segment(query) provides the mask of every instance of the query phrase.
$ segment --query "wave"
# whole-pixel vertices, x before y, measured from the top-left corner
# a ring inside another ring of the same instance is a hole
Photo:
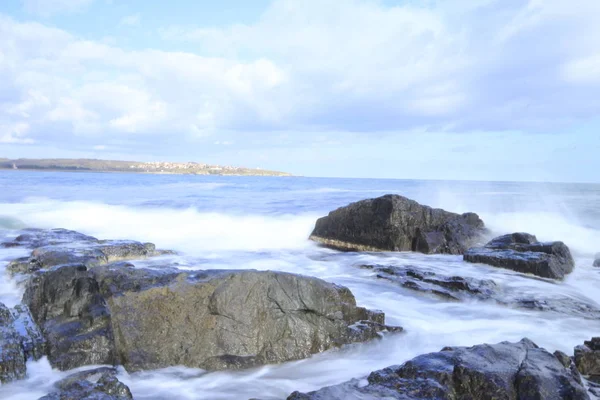
[[[81,201],[62,202],[46,199],[30,199],[22,203],[0,204],[4,214],[20,219],[29,226],[40,228],[63,228],[75,230],[103,239],[130,239],[154,242],[158,247],[173,249],[195,255],[203,254],[208,251],[227,250],[298,249],[309,245],[307,239],[318,215],[241,215],[206,212],[199,212],[196,208],[179,209],[151,207],[136,207]]]

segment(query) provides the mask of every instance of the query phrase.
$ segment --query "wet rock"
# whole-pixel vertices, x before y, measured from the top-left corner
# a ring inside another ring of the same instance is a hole
[[[488,264],[497,267],[509,269],[519,272],[531,274],[546,278],[561,279],[573,270],[574,262],[569,249],[562,241],[540,243],[535,236],[525,233],[513,233],[493,239],[483,247],[470,248],[464,255],[464,260],[468,262]]]
[[[553,400],[565,399],[580,400],[589,399],[576,371],[566,368],[557,357],[526,339],[516,343],[503,342],[495,345],[479,345],[468,348],[464,347],[446,348],[439,352],[419,356],[399,366],[395,366],[371,373],[368,378],[366,387],[356,380],[305,394],[296,392],[289,396],[287,400],[306,400],[343,399],[347,400],[370,399],[437,399],[444,400],[467,399],[504,399],[508,400],[537,399]]]
[[[175,365],[210,369],[241,368],[305,358],[313,354],[346,344],[378,338],[381,331],[401,329],[384,326],[384,314],[357,307],[352,293],[346,288],[327,283],[319,279],[278,272],[244,271],[206,271],[199,273],[178,276],[170,285],[151,286],[140,291],[125,292],[107,299],[112,315],[112,320],[119,360],[129,370],[152,369]]]
[[[73,374],[55,384],[56,391],[39,399],[42,400],[129,400],[133,399],[130,389],[116,378],[117,371],[113,368],[102,367]]]
[[[64,369],[93,364],[122,364],[129,370],[153,369],[177,365],[210,369],[241,368],[298,359],[341,345],[379,338],[381,332],[402,330],[384,325],[384,314],[358,307],[352,294],[348,289],[313,278],[277,272],[239,271],[182,271],[175,268],[137,268],[125,261],[88,268],[84,265],[65,265],[37,272],[29,279],[24,297],[47,340],[49,359],[53,366]]]
[[[14,327],[14,318],[10,310],[4,304],[0,303],[0,383],[4,383],[24,378],[26,373],[26,360],[19,335]]]
[[[23,302],[29,306],[34,320],[40,327],[47,343],[48,359],[53,366],[62,370],[66,370],[85,365],[114,364],[115,360],[114,340],[110,323],[110,314],[105,301],[101,295],[99,286],[94,276],[85,265],[76,264],[55,267],[49,270],[39,271],[30,278],[26,285]]]
[[[40,358],[44,355],[45,345],[44,341],[39,330],[32,320],[27,307],[19,305],[13,311],[0,302],[0,383],[4,383],[24,378],[26,373],[26,362],[31,359],[36,360]]]
[[[417,266],[405,265],[388,266],[384,265],[360,265],[360,268],[373,270],[378,278],[387,280],[407,289],[439,298],[443,300],[456,301],[478,300],[483,301],[492,301],[501,305],[523,309],[556,313],[571,316],[576,316],[589,319],[600,319],[600,308],[591,300],[583,298],[579,299],[565,295],[553,293],[525,293],[520,289],[516,290],[498,285],[494,280],[455,276],[425,270]]]
[[[575,353],[574,357],[576,366],[580,373],[585,376],[590,380],[595,382],[600,383],[600,337],[595,337],[588,341],[585,341],[583,345],[575,346]]]
[[[407,198],[396,195],[386,195],[381,197],[357,202],[330,212],[329,215],[318,220],[312,233],[310,239],[330,248],[353,251],[415,251],[425,253],[463,254],[467,249],[480,241],[485,230],[483,221],[475,213],[457,214],[425,206]]]
[[[21,246],[34,249],[30,256],[17,259],[7,265],[7,271],[13,275],[18,274],[29,274],[42,269],[47,269],[57,265],[72,264],[82,264],[88,267],[124,260],[141,259],[166,253],[156,250],[154,244],[123,240],[100,240],[77,232],[62,229],[44,230],[32,230],[27,230],[12,241],[4,243],[3,246],[8,247]]]
[[[594,258],[593,266],[596,267],[600,267],[600,253],[597,253]]]
[[[423,270],[415,266],[393,266],[371,265],[361,265],[360,267],[364,269],[370,269],[376,272],[378,278],[385,279],[396,283],[405,288],[419,292],[431,294],[445,299],[454,300],[463,300],[468,298],[489,299],[493,297],[497,288],[496,284],[493,280],[483,279],[485,280],[456,276],[448,276]]]

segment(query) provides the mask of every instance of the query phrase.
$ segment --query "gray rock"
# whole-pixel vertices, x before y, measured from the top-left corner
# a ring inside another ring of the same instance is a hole
[[[594,258],[593,266],[596,267],[600,267],[600,253],[597,253]]]
[[[6,383],[15,380],[24,378],[26,374],[26,358],[21,343],[20,337],[14,326],[14,318],[10,310],[4,304],[0,303],[0,383]]]
[[[31,359],[36,360],[42,357],[45,351],[45,342],[39,330],[32,320],[27,307],[20,305],[11,310],[0,302],[0,383],[6,383],[15,380],[24,378],[26,374],[26,362]]]
[[[495,297],[497,286],[493,280],[485,279],[484,280],[457,276],[449,276],[429,271],[424,271],[418,267],[409,265],[403,266],[361,265],[360,267],[364,269],[370,269],[376,272],[378,278],[388,280],[408,289],[437,296],[447,300],[463,300],[475,298],[485,300]]]
[[[463,256],[465,261],[473,263],[481,263],[547,278],[558,279],[563,279],[566,274],[572,272],[574,265],[574,261],[568,247],[562,242],[556,242],[540,243],[535,236],[525,233],[513,233],[493,239],[483,247],[470,248]]]
[[[384,326],[384,313],[371,311],[358,307],[351,292],[346,288],[327,283],[319,279],[278,272],[244,271],[204,271],[199,273],[180,275],[169,285],[150,286],[139,291],[129,291],[106,299],[110,308],[119,360],[128,370],[152,369],[175,365],[182,365],[213,370],[229,368],[243,368],[305,358],[313,354],[346,344],[378,338],[381,331],[401,329]]]
[[[486,231],[480,218],[475,213],[457,214],[425,206],[407,198],[396,195],[386,195],[381,197],[357,202],[330,212],[329,215],[318,220],[312,233],[310,239],[330,248],[353,251],[415,251],[425,253],[463,254],[465,250],[479,242]]]
[[[30,278],[26,285],[23,302],[29,306],[34,320],[40,327],[47,343],[48,358],[52,365],[62,370],[66,370],[85,365],[114,364],[116,360],[109,310],[104,299],[101,295],[98,283],[86,266],[75,264],[55,267],[49,270],[39,271]]]
[[[346,400],[395,399],[410,400],[415,399],[437,399],[442,400],[473,399],[489,400],[496,399],[517,400],[534,399],[555,400],[564,399],[579,400],[589,399],[577,372],[564,366],[558,358],[526,339],[516,343],[503,342],[495,345],[480,345],[467,348],[463,347],[446,348],[439,352],[419,356],[399,366],[395,366],[371,373],[366,387],[356,380],[305,394],[296,392],[289,396],[287,400],[329,400],[342,399]]]
[[[164,254],[164,251],[156,250],[154,244],[122,240],[101,240],[76,232],[62,229],[44,230],[29,229],[10,242],[3,243],[3,247],[10,247],[21,246],[33,249],[31,255],[13,261],[6,267],[10,274],[29,274],[42,269],[47,269],[57,265],[72,264],[82,264],[89,267],[124,260],[141,259],[153,256]]]
[[[502,305],[530,310],[550,312],[566,315],[570,317],[575,316],[591,319],[600,319],[600,308],[590,299],[587,303],[584,298],[578,299],[565,295],[550,292],[546,293],[523,293],[522,291],[500,286],[494,280],[455,276],[425,270],[420,267],[409,265],[397,265],[393,266],[379,265],[360,265],[360,268],[373,270],[378,278],[387,280],[407,289],[449,301],[469,301],[473,300],[492,301]]]
[[[576,346],[574,356],[575,364],[579,372],[592,381],[600,383],[600,337],[595,337],[588,341],[585,341],[583,345]]]
[[[64,369],[93,364],[121,364],[131,371],[179,365],[209,369],[242,368],[303,358],[328,349],[350,343],[366,341],[380,337],[380,332],[402,330],[384,325],[384,313],[358,308],[352,293],[346,288],[327,283],[319,279],[277,272],[241,271],[216,271],[186,272],[173,268],[136,268],[131,264],[121,262],[88,268],[84,265],[66,265],[35,273],[27,285],[23,301],[31,308],[33,317],[40,325],[48,343],[49,359],[53,366]]]
[[[102,367],[73,374],[55,384],[56,391],[41,398],[38,400],[132,400],[133,397],[129,388],[117,379],[116,374],[116,370],[113,368]]]

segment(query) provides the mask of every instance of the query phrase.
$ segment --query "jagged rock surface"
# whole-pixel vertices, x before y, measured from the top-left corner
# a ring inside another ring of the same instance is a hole
[[[55,384],[56,391],[41,398],[38,400],[132,400],[133,397],[129,388],[117,379],[116,374],[116,370],[113,368],[102,367],[73,374]]]
[[[287,400],[357,400],[386,399],[412,400],[423,399],[450,400],[468,399],[489,400],[497,399],[516,400],[534,399],[555,400],[567,399],[574,400],[587,400],[589,397],[576,370],[565,366],[562,359],[538,347],[527,338],[515,343],[502,342],[494,345],[479,345],[467,348],[463,347],[445,348],[440,352],[421,355],[399,366],[395,366],[371,373],[366,387],[356,380],[305,394],[296,392],[289,396]]]
[[[539,242],[535,236],[527,233],[514,233],[495,238],[484,246],[469,249],[464,255],[464,260],[473,263],[481,263],[547,278],[558,279],[563,279],[566,274],[572,272],[575,264],[569,249],[564,243],[559,241],[543,243]]]
[[[440,209],[435,209],[398,195],[386,195],[378,198],[359,201],[333,211],[329,215],[318,220],[309,239],[331,248],[354,251],[415,251],[425,253],[463,254],[465,250],[479,242],[486,231],[482,220],[475,213],[456,214]]]

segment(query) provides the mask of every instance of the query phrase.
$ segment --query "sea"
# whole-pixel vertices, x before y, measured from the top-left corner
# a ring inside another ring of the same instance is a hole
[[[302,360],[241,371],[208,372],[180,366],[131,374],[121,368],[119,378],[130,387],[136,399],[285,399],[292,391],[308,391],[354,379],[362,379],[372,371],[404,362],[420,354],[437,351],[446,346],[466,346],[528,338],[550,351],[559,350],[572,355],[574,346],[600,334],[600,321],[578,315],[516,308],[485,301],[450,302],[420,294],[378,278],[372,270],[357,268],[361,264],[412,265],[425,271],[494,280],[504,290],[541,299],[568,298],[600,308],[600,269],[592,266],[595,253],[600,252],[600,184],[485,182],[279,177],[242,177],[22,171],[0,171],[0,239],[13,236],[23,227],[72,229],[102,239],[130,239],[155,243],[158,248],[177,250],[176,261],[184,269],[246,269],[283,271],[312,276],[349,287],[361,306],[385,311],[387,324],[404,326],[405,332],[368,343],[351,345]],[[575,271],[559,283],[507,270],[463,262],[460,255],[428,255],[406,252],[363,253],[340,252],[320,247],[307,239],[317,218],[351,202],[391,193],[403,195],[428,205],[460,213],[476,211],[495,235],[521,231],[535,234],[541,241],[562,240],[570,247],[576,261]],[[51,391],[54,383],[71,373],[53,370],[46,359],[28,363],[27,379],[0,386],[0,399],[11,400],[37,399]],[[27,254],[26,250],[0,248],[0,301],[12,307],[20,301],[23,290],[4,273],[8,261]]]

